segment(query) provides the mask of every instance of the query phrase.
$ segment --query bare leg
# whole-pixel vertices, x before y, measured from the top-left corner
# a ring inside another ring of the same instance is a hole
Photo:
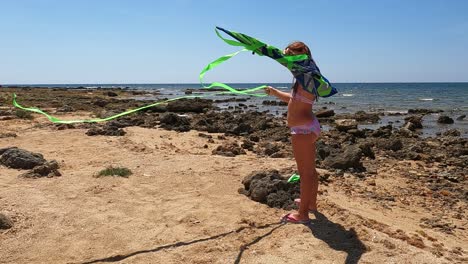
[[[318,177],[315,166],[315,142],[318,136],[312,133],[310,134],[300,134],[292,135],[292,143],[294,155],[297,165],[299,174],[301,178],[300,181],[300,197],[301,201],[298,213],[293,215],[296,219],[303,220],[309,219],[308,213],[310,209],[315,210],[317,207]]]
[[[315,171],[315,175],[313,178],[313,182],[312,193],[318,193],[318,183],[319,175],[316,169]],[[309,212],[313,211],[317,211],[317,195],[313,196],[312,195],[312,200],[309,204]],[[299,198],[298,198],[294,200],[297,205],[300,206],[301,199]]]

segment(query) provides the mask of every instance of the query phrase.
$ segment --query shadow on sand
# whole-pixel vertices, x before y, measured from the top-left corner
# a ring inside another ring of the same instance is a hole
[[[316,218],[311,220],[310,224],[306,225],[311,231],[314,237],[323,241],[335,250],[347,252],[347,257],[344,264],[357,264],[362,256],[366,251],[366,247],[359,239],[354,229],[347,230],[342,226],[331,221],[326,216],[316,211],[314,214]],[[139,254],[154,253],[165,249],[186,246],[202,242],[219,239],[235,233],[239,233],[245,229],[265,229],[272,227],[268,232],[255,238],[250,242],[241,245],[237,257],[234,262],[236,264],[240,264],[243,253],[251,246],[272,234],[276,230],[284,225],[284,223],[272,223],[261,226],[244,226],[235,230],[204,238],[188,241],[183,241],[170,244],[164,245],[151,249],[137,251],[126,254],[118,255],[83,262],[80,264],[89,264],[103,262],[117,262]]]
[[[248,249],[248,247],[259,242],[262,239],[270,235],[273,231],[277,229],[283,225],[282,223],[271,223],[261,226],[244,226],[232,231],[223,233],[209,237],[183,242],[179,242],[171,244],[164,245],[151,249],[137,251],[126,254],[121,255],[117,255],[104,258],[81,262],[81,264],[89,264],[103,262],[114,262],[121,261],[130,257],[135,256],[140,254],[151,253],[157,252],[164,249],[172,248],[176,248],[190,245],[198,243],[217,239],[222,238],[231,234],[238,233],[246,229],[265,229],[274,226],[270,231],[263,235],[257,237],[252,241],[241,246],[237,257],[234,263],[240,263],[241,258],[244,251]]]
[[[319,212],[314,212],[315,218],[311,220],[310,224],[307,225],[310,229],[314,237],[323,241],[329,245],[329,247],[339,251],[343,251],[347,253],[347,257],[344,264],[354,264],[358,263],[361,257],[366,251],[366,247],[359,239],[354,229],[347,230],[342,226],[329,220],[328,218]]]

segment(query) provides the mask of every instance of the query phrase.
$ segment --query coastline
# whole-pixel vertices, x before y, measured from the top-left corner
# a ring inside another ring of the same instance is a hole
[[[211,100],[180,101],[101,124],[55,125],[42,116],[33,114],[33,119],[22,119],[6,100],[14,90],[1,88],[0,148],[16,147],[43,154],[46,159],[58,160],[62,176],[30,179],[17,178],[24,171],[0,166],[0,184],[3,190],[0,196],[0,211],[12,219],[14,227],[0,231],[0,262],[90,262],[120,256],[121,260],[134,263],[157,262],[225,263],[240,260],[245,263],[288,262],[309,263],[311,258],[327,263],[347,261],[369,263],[389,261],[404,263],[461,263],[467,260],[468,252],[466,178],[464,170],[467,166],[467,139],[453,132],[433,138],[418,135],[418,116],[425,112],[408,114],[403,129],[385,126],[372,130],[359,127],[381,117],[374,113],[331,114],[330,109],[322,109],[321,123],[330,126],[317,144],[319,172],[321,176],[319,209],[326,218],[313,218],[315,226],[276,225],[285,208],[275,208],[242,195],[243,180],[256,171],[270,176],[272,168],[285,178],[296,170],[289,142],[289,133],[280,114],[258,111],[248,102],[235,102],[229,111],[218,110]],[[21,105],[41,107],[65,119],[104,116],[144,105],[144,101],[131,99],[135,96],[146,96],[147,92],[116,89],[21,89]],[[135,173],[128,178],[95,178],[95,173],[109,165],[121,165],[129,168]],[[339,119],[352,119],[356,122],[335,125]],[[166,96],[155,92],[150,96],[161,97]]]

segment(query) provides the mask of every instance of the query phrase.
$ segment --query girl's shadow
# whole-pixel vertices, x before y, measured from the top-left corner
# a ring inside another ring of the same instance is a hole
[[[325,216],[319,212],[314,212],[315,218],[311,220],[310,224],[307,225],[310,229],[313,235],[317,238],[325,242],[332,248],[336,250],[343,251],[347,253],[347,257],[344,264],[353,264],[358,263],[362,255],[362,254],[366,252],[366,248],[364,244],[360,241],[353,227],[347,230],[342,226],[331,221]]]

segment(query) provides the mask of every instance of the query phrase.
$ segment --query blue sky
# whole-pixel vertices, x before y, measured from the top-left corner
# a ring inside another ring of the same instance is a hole
[[[169,1],[115,0],[2,0],[0,4],[0,84],[69,83],[197,83],[200,70],[214,59],[238,49],[221,41],[214,33],[214,27],[219,26],[255,37],[271,45],[282,47],[295,40],[301,40],[308,44],[323,74],[333,82],[457,82],[468,81],[468,0],[373,0],[336,0],[258,1],[173,0]],[[206,81],[275,83],[292,81],[291,73],[273,60],[245,53],[241,54],[206,74]]]

